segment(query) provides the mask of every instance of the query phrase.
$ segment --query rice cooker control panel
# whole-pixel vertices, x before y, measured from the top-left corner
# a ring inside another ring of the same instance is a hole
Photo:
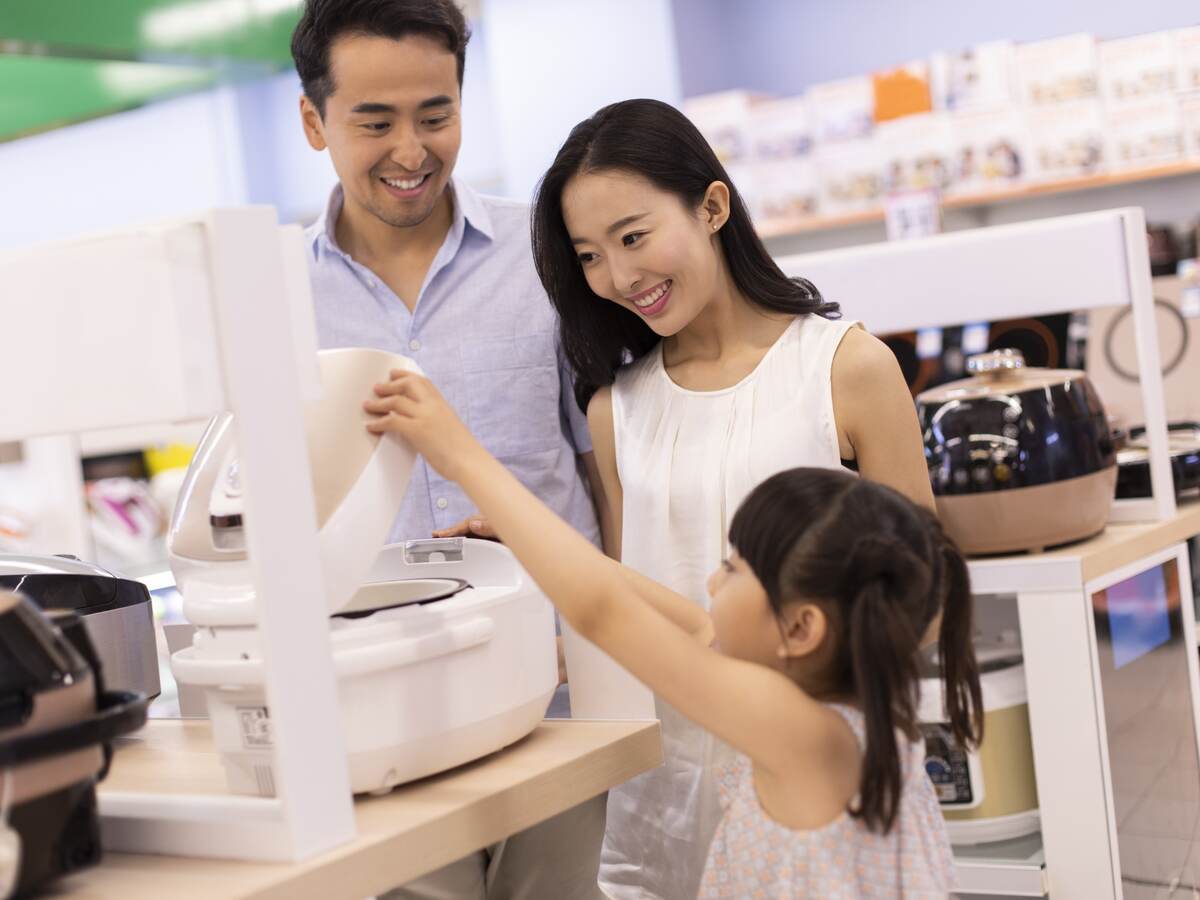
[[[959,808],[976,806],[982,799],[975,796],[972,759],[969,752],[958,745],[948,727],[939,723],[921,723],[920,728],[925,741],[925,768],[942,806]]]

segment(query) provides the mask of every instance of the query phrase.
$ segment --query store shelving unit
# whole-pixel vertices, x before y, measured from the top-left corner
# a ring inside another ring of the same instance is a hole
[[[1152,167],[1126,170],[1039,183],[1032,183],[1019,187],[982,193],[946,196],[942,200],[942,207],[946,210],[978,209],[1010,202],[1157,180],[1200,175],[1200,160],[1190,160]],[[785,219],[772,219],[761,222],[756,228],[764,240],[834,230],[885,221],[885,214],[881,205],[860,211],[837,215],[818,215]]]
[[[956,883],[956,894],[960,896],[984,895],[988,896],[1045,897],[1048,890],[1045,857],[1041,834],[1037,833],[1022,838],[971,847],[955,847]]]
[[[276,797],[233,796],[224,790],[199,793],[143,790],[134,781],[127,790],[102,792],[99,803],[108,850],[288,863],[312,859],[356,840],[356,826],[329,638],[328,613],[303,420],[304,403],[320,392],[314,319],[301,229],[280,226],[271,207],[224,209],[164,224],[0,254],[0,315],[20,337],[0,355],[0,440],[68,440],[58,436],[117,429],[157,429],[161,423],[196,423],[224,410],[234,415],[246,514],[245,538],[254,581],[274,753]],[[113,351],[133,346],[137,354]]]
[[[1015,596],[1024,656],[1042,833],[1020,842],[956,850],[961,894],[1048,895],[1057,900],[1116,900],[1124,896],[1122,873],[1170,879],[1169,864],[1134,855],[1128,816],[1118,819],[1114,798],[1126,751],[1107,726],[1105,699],[1115,702],[1111,639],[1098,633],[1098,595],[1114,585],[1172,565],[1178,574],[1180,642],[1192,647],[1195,624],[1185,541],[1200,532],[1200,505],[1176,506],[1167,455],[1166,422],[1144,217],[1140,209],[1121,209],[779,259],[785,273],[805,276],[842,301],[843,314],[879,333],[1112,306],[1131,307],[1150,457],[1152,496],[1144,500],[1115,502],[1107,531],[1091,540],[1047,552],[971,561],[972,588],[980,604],[997,595]],[[1186,709],[1178,714],[1194,748],[1200,745],[1200,680],[1194,651],[1170,673],[1172,696],[1182,697]]]

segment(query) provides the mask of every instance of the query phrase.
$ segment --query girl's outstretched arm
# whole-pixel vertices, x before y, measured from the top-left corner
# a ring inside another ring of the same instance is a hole
[[[837,717],[803,693],[788,677],[770,668],[724,656],[708,646],[712,636],[710,618],[696,604],[608,558],[547,508],[476,441],[429,381],[412,373],[394,372],[392,382],[376,387],[377,398],[366,402],[365,409],[380,416],[366,426],[375,433],[394,432],[404,437],[445,477],[458,483],[570,624],[684,714],[767,767],[788,771],[804,761],[806,748],[823,756],[830,751],[829,738],[846,730]]]

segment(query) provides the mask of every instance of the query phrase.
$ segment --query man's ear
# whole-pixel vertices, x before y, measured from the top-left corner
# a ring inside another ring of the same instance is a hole
[[[314,103],[305,95],[301,95],[300,100],[300,109],[302,124],[307,141],[314,150],[321,151],[326,149],[327,145],[324,135],[324,124],[320,113]]]

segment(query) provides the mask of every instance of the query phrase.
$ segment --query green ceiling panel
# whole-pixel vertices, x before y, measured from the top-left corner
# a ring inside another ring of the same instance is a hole
[[[301,0],[1,0],[0,5],[0,44],[5,40],[45,45],[50,53],[97,55],[158,60],[174,56],[262,62],[283,66],[290,62],[289,46],[291,32],[298,18]]]
[[[138,106],[156,97],[209,87],[217,81],[217,73],[208,69],[119,62],[0,55],[0,140],[7,139]]]
[[[160,97],[211,86],[219,81],[264,76],[290,65],[290,38],[303,0],[0,0],[0,141],[131,108]]]

